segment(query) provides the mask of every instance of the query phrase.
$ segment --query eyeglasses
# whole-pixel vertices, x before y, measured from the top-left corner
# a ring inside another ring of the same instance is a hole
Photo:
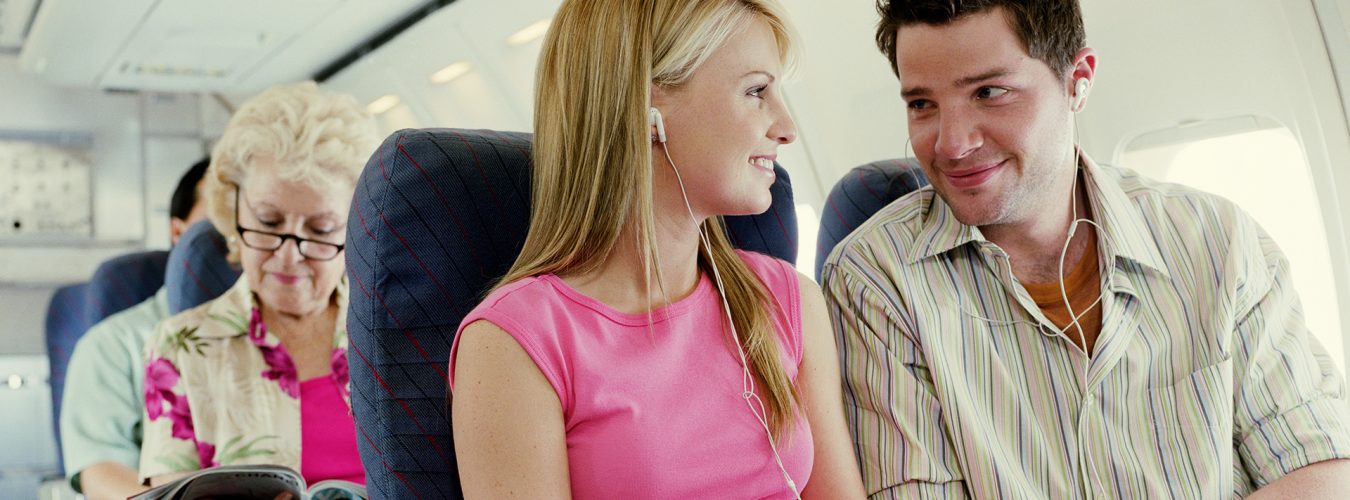
[[[301,255],[309,260],[325,261],[334,259],[344,249],[345,245],[304,238],[294,234],[284,233],[275,233],[241,227],[239,220],[240,190],[236,189],[235,211],[236,229],[244,245],[257,250],[270,251],[275,251],[281,248],[287,240],[294,240]]]

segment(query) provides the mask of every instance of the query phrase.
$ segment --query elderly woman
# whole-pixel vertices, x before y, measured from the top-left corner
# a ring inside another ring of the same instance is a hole
[[[146,409],[140,478],[158,484],[198,469],[235,464],[276,464],[298,469],[308,482],[335,478],[364,483],[349,406],[345,319],[347,285],[342,255],[349,205],[356,179],[377,140],[371,118],[352,97],[319,90],[313,82],[274,87],[245,103],[236,113],[213,152],[204,188],[211,222],[230,241],[230,258],[242,265],[243,277],[221,297],[163,321],[148,344],[145,386]]]

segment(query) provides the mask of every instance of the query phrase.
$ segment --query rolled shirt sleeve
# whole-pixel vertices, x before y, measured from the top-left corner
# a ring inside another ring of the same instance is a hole
[[[1239,456],[1254,485],[1259,488],[1298,468],[1322,461],[1350,456],[1350,437],[1344,382],[1326,351],[1309,333],[1291,277],[1288,261],[1269,237],[1253,224],[1258,241],[1245,265],[1251,268],[1243,290],[1251,304],[1238,322],[1235,334],[1242,347],[1236,354],[1237,362],[1234,424]]]

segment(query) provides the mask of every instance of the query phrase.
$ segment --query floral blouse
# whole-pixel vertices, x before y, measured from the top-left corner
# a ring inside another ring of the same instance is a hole
[[[150,477],[223,465],[254,464],[277,464],[301,471],[301,419],[299,382],[296,367],[278,338],[268,331],[244,276],[219,298],[161,321],[146,348],[144,431],[139,474],[142,481]],[[338,306],[330,375],[350,408],[346,326],[347,284],[344,277],[335,294]],[[333,416],[337,418],[351,418],[349,414]]]

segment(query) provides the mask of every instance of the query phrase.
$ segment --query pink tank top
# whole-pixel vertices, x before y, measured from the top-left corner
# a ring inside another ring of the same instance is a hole
[[[646,314],[624,314],[576,291],[552,274],[517,281],[492,293],[466,317],[460,327],[485,318],[510,334],[533,360],[558,395],[563,412],[572,495],[576,498],[787,498],[793,497],[775,463],[765,432],[742,398],[742,372],[736,351],[727,344],[722,305],[709,276],[703,276],[689,297],[651,312],[651,329]],[[788,376],[795,380],[802,353],[799,287],[795,270],[785,262],[758,253],[738,253],[765,285],[777,307],[771,310]],[[779,452],[798,489],[805,487],[812,469],[813,445],[809,422],[799,414],[792,432],[779,441]],[[459,337],[458,332],[450,355],[450,385],[453,390],[454,359]]]
[[[300,382],[301,405],[301,474],[308,485],[327,479],[341,479],[365,485],[365,478],[356,443],[353,417],[336,384],[331,376],[327,375]]]

